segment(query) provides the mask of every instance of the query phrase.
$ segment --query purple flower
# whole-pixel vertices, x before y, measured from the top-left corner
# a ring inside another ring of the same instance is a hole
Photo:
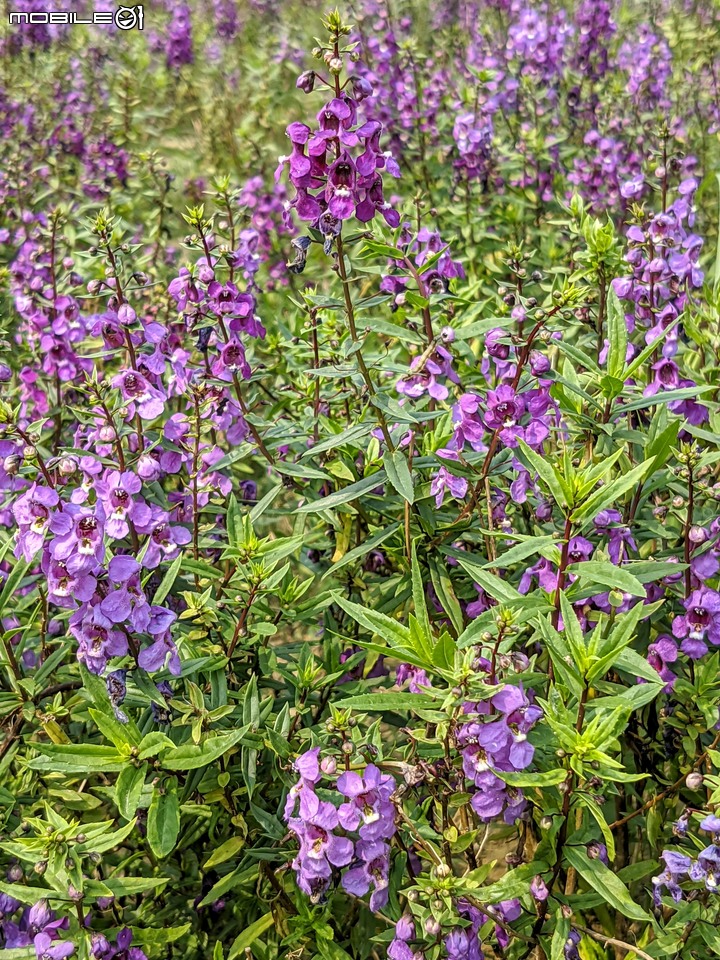
[[[396,682],[399,687],[407,682],[410,693],[421,693],[423,688],[430,688],[432,685],[425,670],[406,663],[401,663],[398,667],[396,673]]]
[[[707,640],[714,645],[720,645],[720,594],[703,586],[692,593],[684,603],[686,614],[675,617],[672,624],[673,635],[682,641],[681,650],[693,659],[698,659],[708,652]]]
[[[436,506],[440,508],[443,504],[446,490],[449,491],[452,497],[459,500],[463,500],[467,493],[468,487],[468,483],[467,479],[453,475],[447,468],[441,467],[431,483],[430,493],[435,497]]]
[[[284,811],[284,817],[286,821],[294,814],[297,798],[301,797],[303,790],[313,793],[314,787],[321,779],[319,755],[320,755],[320,747],[316,747],[301,755],[294,763],[294,768],[300,775],[300,779],[290,790],[286,799]]]
[[[678,645],[669,635],[660,635],[655,642],[649,645],[647,658],[648,662],[658,673],[665,683],[664,692],[671,692],[677,678],[667,665],[678,661]]]
[[[142,482],[138,476],[131,471],[109,471],[103,480],[96,483],[97,495],[102,499],[106,517],[105,531],[112,539],[122,539],[129,534],[129,520],[141,525],[147,522],[152,512],[143,499],[133,497],[141,490]]]
[[[68,941],[53,941],[52,937],[46,932],[40,932],[34,939],[34,944],[36,952],[37,960],[62,960],[72,955],[75,951],[74,945]]]
[[[363,896],[372,889],[369,905],[372,912],[380,910],[387,904],[389,895],[388,887],[390,863],[390,846],[381,840],[369,841],[361,838],[356,844],[355,853],[359,864],[350,868],[342,877],[342,886],[345,891],[357,897]]]
[[[150,531],[148,545],[142,560],[143,566],[148,569],[154,569],[163,561],[170,561],[176,558],[180,552],[180,547],[190,542],[193,534],[185,527],[177,525],[169,525],[169,515],[162,510],[155,518]]]
[[[713,844],[700,851],[696,863],[689,869],[689,876],[691,880],[704,882],[707,890],[714,893],[718,891],[720,884],[720,846]]]
[[[101,504],[97,503],[94,513],[71,504],[66,505],[62,513],[55,514],[50,523],[50,529],[56,536],[50,546],[50,552],[53,559],[64,564],[70,574],[90,573],[103,563],[105,554],[104,537],[104,517]]]
[[[128,405],[128,419],[134,417],[136,410],[142,419],[151,420],[161,415],[164,408],[165,398],[162,392],[151,385],[147,379],[137,371],[132,370],[118,374],[111,382],[113,387],[119,389],[123,400]]]
[[[338,812],[339,822],[347,831],[358,831],[362,840],[371,841],[391,838],[395,832],[395,809],[390,799],[395,789],[394,779],[389,774],[381,774],[378,768],[371,764],[365,768],[364,778],[351,771],[345,771],[337,780],[337,790],[349,800],[340,806]]]
[[[656,904],[660,904],[663,890],[665,887],[676,902],[680,901],[682,897],[682,890],[678,881],[683,877],[687,876],[693,865],[690,857],[676,851],[664,851],[661,856],[665,863],[665,870],[660,874],[652,879],[653,887],[653,897]]]
[[[101,613],[100,606],[96,604],[95,606],[86,605],[70,618],[69,629],[78,642],[77,659],[84,663],[89,671],[99,675],[104,672],[108,659],[117,656],[125,656],[128,651],[127,636],[122,632],[115,629],[111,621]]]
[[[302,891],[309,895],[313,902],[318,902],[329,885],[333,867],[342,867],[351,862],[353,855],[353,844],[351,840],[333,833],[339,824],[338,812],[332,803],[320,800],[311,788],[302,793],[300,817],[289,819],[288,825],[300,842],[300,848],[292,864],[296,874],[298,885]]]
[[[713,834],[720,834],[720,817],[713,815],[709,815],[702,820],[700,824],[700,829]]]
[[[171,623],[176,619],[176,615],[165,608],[158,606],[151,606],[149,623],[146,629],[149,634],[155,638],[153,643],[141,651],[138,657],[138,665],[149,672],[156,672],[164,668],[167,660],[167,667],[172,674],[178,676],[181,672],[181,664],[177,649],[171,637],[170,630]]]
[[[59,503],[59,496],[55,490],[34,483],[26,492],[16,499],[12,506],[12,511],[18,526],[15,554],[30,562],[41,547],[44,541],[54,509]]]
[[[543,879],[540,875],[535,875],[530,884],[530,892],[532,896],[536,901],[541,902],[547,900],[549,896],[549,890]]]

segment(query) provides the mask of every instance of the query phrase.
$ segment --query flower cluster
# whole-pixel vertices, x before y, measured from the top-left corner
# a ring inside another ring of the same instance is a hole
[[[720,819],[714,815],[708,815],[700,823],[700,829],[712,835],[712,843],[702,849],[695,859],[688,855],[676,850],[666,850],[660,855],[666,867],[662,872],[653,878],[653,896],[656,904],[660,906],[665,889],[676,903],[683,898],[684,892],[681,882],[702,884],[709,893],[717,894],[720,887]]]
[[[337,804],[319,797],[315,790],[324,776],[335,772],[335,761],[330,758],[319,761],[319,746],[302,755],[293,766],[301,777],[288,793],[284,815],[289,827],[301,844],[293,863],[299,887],[316,903],[322,898],[330,884],[333,867],[349,867],[342,875],[342,887],[351,894],[360,898],[370,891],[370,910],[381,910],[387,902],[390,861],[389,841],[395,833],[395,810],[391,798],[395,790],[395,782],[392,776],[383,773],[374,765],[368,764],[361,775],[348,769],[338,776],[334,786],[342,800]]]
[[[526,769],[532,762],[534,749],[527,739],[527,734],[542,716],[542,710],[529,699],[522,687],[507,684],[487,701],[465,704],[464,715],[473,717],[458,728],[457,741],[461,751],[464,774],[475,787],[471,800],[472,808],[482,821],[491,821],[502,814],[507,823],[514,823],[525,810],[526,802],[521,791],[507,785],[498,774],[516,772]]]
[[[326,102],[317,115],[317,127],[313,129],[299,120],[287,126],[287,135],[292,145],[291,154],[281,157],[276,173],[278,181],[286,164],[295,195],[289,204],[300,219],[309,223],[323,235],[327,250],[341,230],[343,221],[354,217],[362,223],[369,223],[379,212],[390,226],[398,226],[401,218],[384,196],[383,172],[399,178],[400,170],[391,153],[381,148],[383,125],[371,113],[374,96],[372,85],[364,78],[352,76],[342,89],[337,75],[343,63],[337,50],[328,52],[326,60],[335,77],[335,96]],[[326,79],[310,71],[300,77],[297,84],[309,93],[317,81],[327,85]]]

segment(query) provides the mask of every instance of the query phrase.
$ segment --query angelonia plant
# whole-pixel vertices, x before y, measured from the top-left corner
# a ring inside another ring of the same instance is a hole
[[[610,0],[356,0],[330,13],[314,2],[146,2],[142,30],[42,22],[40,4],[16,0],[28,22],[3,23],[0,45],[0,960],[484,960],[705,960],[720,954],[720,315],[718,9],[693,0],[624,4]]]

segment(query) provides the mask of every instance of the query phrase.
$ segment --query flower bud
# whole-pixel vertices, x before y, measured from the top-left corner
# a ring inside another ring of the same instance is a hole
[[[301,90],[308,95],[313,90],[315,82],[315,71],[309,70],[302,73],[298,78],[296,82],[296,88]]]
[[[608,597],[609,602],[611,606],[615,607],[619,607],[625,602],[625,596],[620,590],[614,589],[609,592]]]
[[[537,902],[541,902],[546,901],[549,895],[549,891],[543,879],[540,875],[536,875],[531,882],[530,887],[530,893]]]
[[[698,771],[692,771],[687,776],[685,780],[685,784],[688,789],[695,790],[699,789],[702,785],[704,781],[703,775]]]
[[[324,774],[330,775],[335,774],[337,767],[336,761],[334,757],[326,757],[321,760],[320,767]]]
[[[431,916],[426,919],[424,927],[427,934],[433,937],[437,937],[441,930],[441,925],[438,920],[437,920]]]
[[[136,321],[137,317],[136,311],[128,304],[125,303],[120,306],[117,313],[118,321],[125,326],[130,326]]]
[[[6,473],[10,476],[16,475],[23,461],[21,456],[17,454],[10,454],[3,459],[3,467]]]
[[[65,456],[67,457],[62,457],[58,463],[58,471],[61,476],[68,477],[73,475],[77,469],[77,463],[74,458]]]
[[[4,363],[0,363],[0,382],[5,383],[9,381],[12,377],[12,370],[8,365]]]
[[[412,916],[405,914],[397,921],[395,928],[395,937],[400,940],[407,942],[415,938],[415,927]]]

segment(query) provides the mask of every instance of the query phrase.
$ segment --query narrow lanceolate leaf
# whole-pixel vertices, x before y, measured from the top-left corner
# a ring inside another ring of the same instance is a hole
[[[576,508],[571,517],[572,522],[576,524],[584,524],[590,521],[603,510],[623,498],[628,491],[637,489],[638,484],[642,482],[654,466],[654,458],[638,465],[625,474],[608,483],[592,494],[581,505]]]
[[[570,493],[562,476],[549,460],[530,448],[521,438],[518,442],[524,458],[539,476],[559,506],[568,506],[570,499]]]
[[[161,859],[169,855],[175,847],[180,827],[180,808],[177,793],[177,783],[175,778],[170,778],[163,785],[159,785],[155,788],[148,812],[147,825],[147,839],[153,853]]]
[[[565,855],[570,864],[590,887],[602,896],[606,903],[630,919],[647,921],[651,919],[649,915],[635,900],[621,879],[598,859],[590,860],[583,849],[569,845],[565,849]]]
[[[248,727],[246,726],[238,730],[209,737],[200,744],[185,744],[165,753],[162,759],[162,766],[169,770],[187,770],[201,768],[217,760],[241,741],[248,731]]]
[[[458,563],[476,583],[480,585],[491,597],[501,603],[505,603],[522,600],[522,596],[512,584],[484,569],[484,565],[482,565],[470,557],[463,551],[452,548],[446,548],[444,552],[456,559]]]
[[[554,538],[550,536],[539,536],[525,539],[498,556],[496,560],[484,564],[482,569],[510,569],[512,565],[537,554],[542,554],[555,544]]]
[[[94,772],[120,772],[127,764],[127,759],[114,748],[90,744],[78,745],[34,744],[35,749],[44,754],[29,761],[28,765],[31,769],[44,772],[75,774],[90,774]]]
[[[364,478],[314,502],[307,503],[298,508],[297,513],[315,513],[341,505],[357,499],[383,484],[387,478],[386,470],[381,470],[370,476]]]
[[[374,536],[369,537],[360,544],[346,553],[324,573],[322,579],[334,575],[342,568],[348,564],[357,560],[365,556],[372,550],[376,548],[396,533],[400,526],[400,522],[395,522],[377,532]],[[352,516],[348,515],[348,519],[352,520]]]
[[[245,950],[250,947],[260,937],[274,926],[273,914],[269,912],[244,929],[233,943],[228,956],[228,960],[235,960],[235,958],[245,954]]]
[[[567,570],[578,577],[581,583],[586,582],[593,584],[599,584],[610,589],[618,590],[640,598],[646,598],[646,591],[641,582],[635,577],[624,569],[610,562],[588,560],[580,563],[570,565]]]
[[[407,459],[400,448],[386,454],[384,460],[385,471],[391,483],[398,493],[411,505],[414,501],[414,486],[412,476]]]
[[[347,698],[338,702],[339,707],[352,709],[365,712],[383,712],[387,711],[410,712],[428,709],[440,709],[443,700],[427,694],[401,693],[379,693],[365,694]]]
[[[126,819],[130,819],[134,816],[138,806],[144,785],[148,766],[146,762],[137,767],[129,764],[121,771],[116,783],[115,794],[116,804],[121,815]]]
[[[628,341],[627,334],[627,328],[624,311],[619,299],[612,286],[608,289],[607,304],[607,331],[609,344],[607,364],[607,372],[610,377],[622,379],[622,374],[625,367]]]
[[[413,601],[415,616],[421,629],[426,636],[430,639],[431,633],[430,621],[428,614],[424,583],[417,555],[416,543],[413,541],[411,553],[411,568],[412,590]]]
[[[412,642],[409,629],[386,615],[348,600],[336,593],[334,600],[344,611],[371,633],[382,637],[391,647],[396,646],[412,648]]]
[[[160,605],[165,600],[173,586],[182,564],[184,554],[180,553],[178,557],[174,560],[166,572],[153,597],[153,604]]]

